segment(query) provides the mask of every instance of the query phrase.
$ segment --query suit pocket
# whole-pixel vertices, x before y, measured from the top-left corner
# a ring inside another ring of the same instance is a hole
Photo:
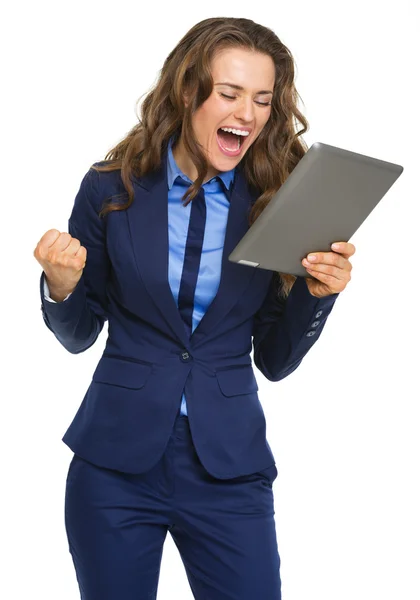
[[[152,368],[152,364],[140,363],[112,357],[103,356],[100,360],[95,370],[92,378],[94,382],[117,386],[132,389],[139,389],[143,387],[151,374]]]
[[[242,365],[216,371],[216,375],[220,389],[224,395],[229,397],[237,395],[247,394],[257,392],[259,388],[256,380],[252,365]]]

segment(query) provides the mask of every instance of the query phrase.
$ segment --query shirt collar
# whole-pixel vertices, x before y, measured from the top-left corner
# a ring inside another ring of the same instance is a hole
[[[186,174],[184,174],[178,166],[173,156],[172,147],[174,139],[174,136],[170,138],[168,145],[167,162],[167,169],[168,189],[171,189],[175,180],[179,175],[189,186],[192,182]],[[219,174],[202,185],[204,186],[211,187],[212,183],[218,178],[221,180],[227,192],[229,192],[234,179],[235,172],[235,168],[228,171],[218,173]]]

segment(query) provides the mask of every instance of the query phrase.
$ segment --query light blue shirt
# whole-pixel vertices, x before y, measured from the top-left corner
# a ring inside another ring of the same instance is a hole
[[[195,292],[192,320],[192,332],[196,328],[217,293],[220,281],[223,249],[230,203],[229,199],[228,190],[234,179],[235,169],[220,173],[203,184],[206,207],[206,219],[203,244],[198,276]],[[177,306],[191,209],[191,202],[187,206],[183,206],[182,197],[192,181],[180,169],[175,161],[172,151],[173,137],[168,143],[167,169],[168,191],[168,228],[169,250],[168,278],[170,287]],[[187,406],[184,392],[181,401],[180,413],[187,416]],[[44,279],[44,298],[51,302],[55,302],[49,295],[49,289]],[[63,301],[67,300],[69,294]]]
[[[223,249],[228,215],[230,203],[228,193],[229,187],[233,181],[235,169],[221,173],[203,184],[206,207],[206,219],[203,243],[198,276],[195,292],[192,320],[192,332],[196,328],[217,293],[220,281]],[[168,178],[168,218],[169,252],[168,278],[174,299],[177,305],[184,259],[191,208],[191,202],[185,207],[182,202],[182,197],[186,190],[192,182],[180,169],[175,161],[172,151],[173,137],[168,144],[167,174]],[[182,394],[180,413],[187,416],[186,394]]]

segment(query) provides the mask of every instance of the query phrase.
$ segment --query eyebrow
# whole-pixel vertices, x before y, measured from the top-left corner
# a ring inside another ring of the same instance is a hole
[[[245,90],[244,89],[243,87],[236,84],[231,83],[227,82],[218,82],[220,83],[215,83],[215,85],[225,85],[241,91]],[[256,93],[258,94],[273,94],[273,92],[269,90],[261,90]]]

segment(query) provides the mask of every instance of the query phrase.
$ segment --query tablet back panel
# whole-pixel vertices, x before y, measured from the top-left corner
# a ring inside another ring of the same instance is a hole
[[[331,252],[331,244],[335,241],[348,241],[376,206],[403,171],[402,166],[322,143],[316,142],[311,146],[290,175],[229,256],[229,260],[250,266],[288,273],[298,276],[310,276],[300,261],[311,251]]]

